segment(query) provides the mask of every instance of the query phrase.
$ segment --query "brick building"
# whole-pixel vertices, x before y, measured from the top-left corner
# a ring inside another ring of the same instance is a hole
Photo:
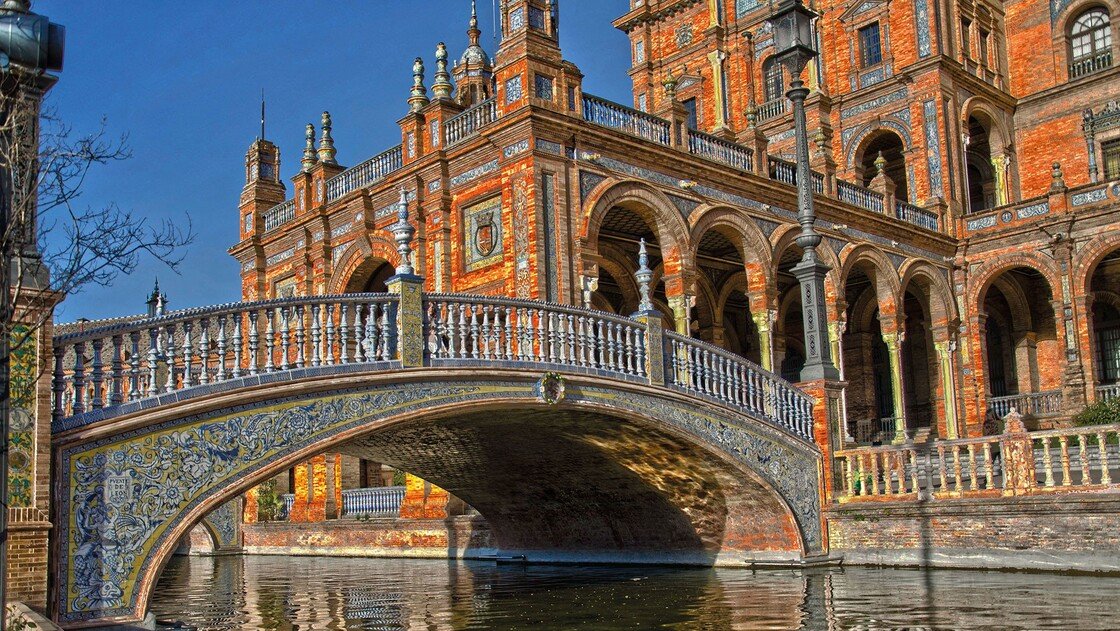
[[[465,52],[455,60],[440,43],[429,90],[423,60],[416,59],[412,93],[402,96],[401,144],[349,169],[337,164],[329,115],[308,130],[299,170],[285,185],[277,146],[261,138],[249,149],[240,208],[241,241],[230,250],[241,264],[245,299],[384,290],[398,256],[386,229],[404,202],[417,227],[417,268],[429,291],[495,294],[581,305],[629,315],[637,309],[636,263],[639,240],[650,242],[656,303],[666,326],[703,339],[797,381],[804,358],[800,294],[791,269],[798,261],[793,135],[785,71],[774,61],[768,4],[753,0],[635,0],[615,25],[631,40],[633,103],[627,107],[583,93],[580,70],[562,57],[558,1],[506,0],[500,3],[501,42],[492,59],[481,46],[477,18],[470,18]],[[845,384],[839,413],[820,442],[829,448],[914,435],[953,438],[992,431],[986,420],[1015,406],[1039,426],[1061,422],[1095,399],[1120,393],[1120,191],[1120,70],[1112,65],[1120,5],[1113,0],[893,1],[815,2],[818,57],[807,73],[811,163],[825,262],[830,340]],[[308,466],[297,482],[297,503],[326,503],[336,480],[369,467],[327,454]]]

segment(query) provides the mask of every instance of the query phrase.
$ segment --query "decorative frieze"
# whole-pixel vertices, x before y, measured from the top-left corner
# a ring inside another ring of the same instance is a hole
[[[871,110],[880,108],[884,105],[904,99],[908,96],[908,92],[906,88],[901,88],[893,92],[886,94],[844,110],[840,113],[843,118],[850,118]]]
[[[563,156],[563,147],[560,143],[538,138],[536,141],[536,149],[541,151],[559,156]]]
[[[1016,211],[1016,216],[1020,219],[1024,219],[1047,214],[1050,210],[1049,203],[1044,201],[1039,203],[1019,208]]]
[[[970,220],[966,224],[966,228],[969,232],[992,227],[997,225],[997,219],[994,215]]]
[[[506,159],[512,158],[512,157],[529,151],[530,145],[528,139],[523,139],[519,141],[503,148],[503,154]]]
[[[450,186],[453,188],[477,179],[488,173],[497,170],[499,166],[498,160],[494,159],[480,166],[463,173],[450,179]]]
[[[1100,188],[1078,193],[1071,196],[1070,202],[1073,207],[1077,207],[1103,201],[1107,199],[1107,195],[1106,188]]]
[[[285,250],[268,257],[266,260],[266,265],[271,266],[291,258],[294,257],[295,252],[295,248],[289,248]]]

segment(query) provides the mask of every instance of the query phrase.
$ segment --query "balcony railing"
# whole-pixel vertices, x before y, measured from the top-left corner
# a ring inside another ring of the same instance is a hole
[[[1038,417],[1059,414],[1062,410],[1063,397],[1061,390],[1051,390],[1035,393],[1027,393],[996,397],[989,397],[988,402],[988,411],[1003,419],[1014,407],[1020,414]]]
[[[626,106],[584,93],[583,98],[583,116],[585,120],[597,125],[618,130],[663,145],[670,145],[670,123],[665,120]]]
[[[758,106],[757,111],[757,120],[762,121],[774,118],[787,112],[789,107],[787,98],[782,97],[780,98],[765,102]]]
[[[393,486],[391,487],[376,487],[346,490],[342,490],[342,515],[371,515],[398,516],[405,493],[405,486]]]
[[[938,231],[938,218],[937,214],[915,205],[902,200],[895,200],[895,216],[902,220],[928,229],[934,231]]]
[[[795,186],[797,182],[797,171],[796,164],[770,155],[768,159],[770,177],[780,182]],[[811,171],[812,185],[813,192],[819,194],[824,194],[824,175],[815,171]]]
[[[1077,78],[1112,67],[1112,50],[1108,49],[1088,57],[1078,59],[1069,64],[1069,75],[1071,79]]]
[[[841,502],[892,497],[903,500],[952,498],[974,496],[1051,494],[1056,492],[1099,491],[1120,484],[1120,451],[1117,446],[1120,425],[1097,426],[1001,435],[909,445],[858,448],[836,452],[843,483],[838,493]],[[1015,453],[1021,449],[1032,455],[1027,460],[1018,460]]]
[[[884,213],[884,198],[882,194],[876,191],[841,180],[837,180],[836,185],[836,189],[837,197],[841,200],[868,210],[879,213]]]
[[[498,117],[497,104],[495,99],[491,98],[476,105],[445,121],[443,127],[445,146],[450,147],[470,138],[479,130],[495,121]]]
[[[295,216],[295,200],[291,199],[275,206],[264,212],[264,228],[265,232],[270,231],[293,220]]]
[[[357,189],[366,187],[383,179],[388,175],[402,167],[402,147],[398,145],[356,166],[352,167],[329,179],[326,184],[328,201],[334,201]]]
[[[689,152],[694,155],[710,159],[744,171],[751,171],[753,167],[753,156],[751,150],[735,143],[695,130],[689,130]]]
[[[1120,383],[1113,383],[1115,384],[1098,385],[1096,389],[1098,401],[1108,401],[1114,399],[1120,398]]]

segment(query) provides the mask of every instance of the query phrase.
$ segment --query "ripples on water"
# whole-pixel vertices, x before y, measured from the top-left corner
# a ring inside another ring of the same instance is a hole
[[[174,557],[155,588],[151,609],[162,623],[175,621],[190,629],[345,630],[398,631],[473,630],[662,629],[696,630],[875,629],[1115,629],[1114,596],[1120,588],[1120,578],[974,571],[850,568],[829,570],[752,572],[747,570],[494,565],[489,563],[382,559],[255,557]]]

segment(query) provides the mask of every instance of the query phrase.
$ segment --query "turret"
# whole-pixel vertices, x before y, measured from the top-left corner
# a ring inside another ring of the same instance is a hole
[[[480,45],[481,31],[478,26],[476,3],[472,0],[471,7],[471,15],[467,32],[469,44],[452,71],[458,91],[457,101],[463,106],[468,107],[491,98],[493,94],[493,69],[490,57]]]
[[[246,154],[245,167],[246,182],[240,197],[239,207],[241,218],[241,239],[243,240],[263,231],[263,215],[265,211],[283,202],[286,196],[286,188],[280,178],[280,152],[278,147],[267,139],[258,138],[251,145]]]

